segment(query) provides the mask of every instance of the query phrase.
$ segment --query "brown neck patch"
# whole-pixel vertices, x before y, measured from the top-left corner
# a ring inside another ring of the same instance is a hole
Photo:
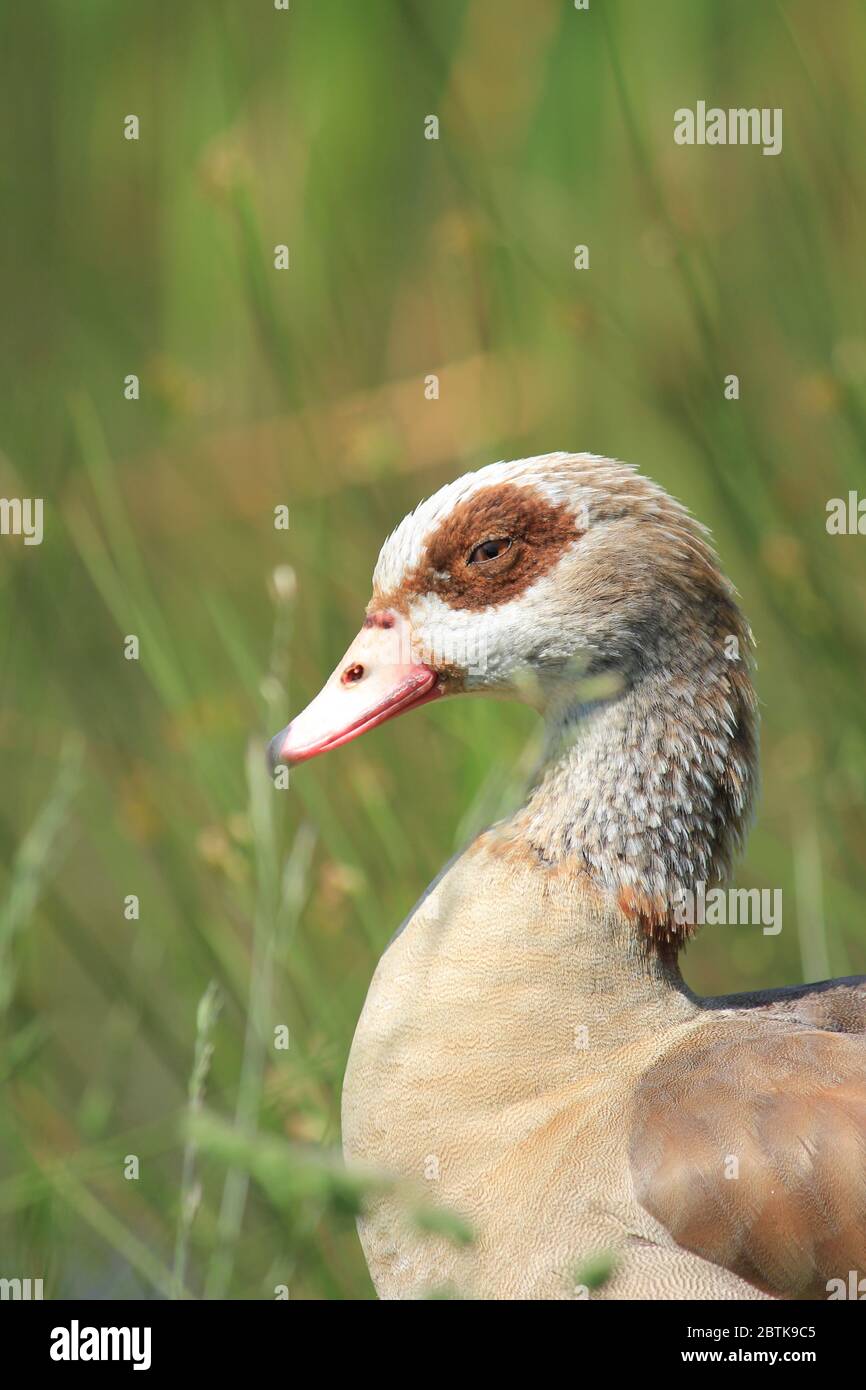
[[[566,548],[581,536],[573,511],[565,504],[553,504],[532,487],[508,483],[481,489],[450,512],[428,538],[423,559],[405,579],[397,595],[377,596],[377,608],[384,600],[403,607],[413,595],[435,593],[453,608],[482,609],[516,599],[556,564]],[[495,558],[472,560],[473,552],[487,541],[510,541]]]

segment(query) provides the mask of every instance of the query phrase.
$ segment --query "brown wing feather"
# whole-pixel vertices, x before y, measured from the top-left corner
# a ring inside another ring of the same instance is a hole
[[[670,1231],[677,1243],[771,1290],[795,1296],[827,1296],[827,1281],[866,1273],[866,1036],[821,1030],[805,1020],[823,1012],[830,1027],[859,1022],[856,999],[840,1000],[832,1022],[825,1012],[831,1001],[801,1000],[803,1008],[778,1010],[768,1005],[736,1013],[728,1010],[709,1020],[699,1042],[694,1038],[662,1058],[644,1076],[637,1091],[630,1147],[632,1173],[639,1202]]]

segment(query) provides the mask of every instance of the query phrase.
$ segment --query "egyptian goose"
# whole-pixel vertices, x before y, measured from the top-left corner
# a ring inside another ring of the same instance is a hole
[[[525,806],[478,837],[432,884],[381,956],[354,1038],[342,1091],[345,1156],[426,1184],[434,1201],[465,1216],[476,1234],[469,1246],[415,1228],[395,1194],[376,1198],[358,1228],[379,1296],[412,1297],[445,1287],[467,1298],[584,1298],[580,1267],[602,1253],[613,1270],[594,1298],[828,1297],[829,1281],[866,1269],[866,980],[853,978],[723,998],[697,998],[681,979],[677,955],[690,930],[683,904],[697,885],[723,881],[747,826],[757,783],[757,713],[750,673],[752,638],[702,527],[658,486],[624,464],[593,456],[560,453],[482,468],[444,487],[401,522],[380,551],[364,626],[319,695],[272,743],[275,759],[299,764],[417,706],[466,691],[529,700],[547,720],[546,757]]]

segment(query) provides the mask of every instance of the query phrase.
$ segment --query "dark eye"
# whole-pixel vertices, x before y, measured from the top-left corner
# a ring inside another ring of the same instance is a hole
[[[474,548],[468,559],[468,564],[483,563],[494,559],[509,549],[512,544],[512,540],[506,537],[486,540]]]

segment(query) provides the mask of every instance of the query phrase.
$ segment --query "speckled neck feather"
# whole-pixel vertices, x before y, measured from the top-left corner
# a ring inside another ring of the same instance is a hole
[[[750,676],[751,635],[721,579],[715,601],[685,633],[659,631],[654,637],[654,658],[625,691],[612,698],[566,705],[549,717],[545,764],[526,805],[511,820],[508,831],[528,844],[545,864],[583,869],[595,883],[615,895],[619,908],[655,941],[680,942],[693,929],[676,923],[675,910],[699,882],[711,886],[725,879],[746,834],[757,782],[757,707]]]

